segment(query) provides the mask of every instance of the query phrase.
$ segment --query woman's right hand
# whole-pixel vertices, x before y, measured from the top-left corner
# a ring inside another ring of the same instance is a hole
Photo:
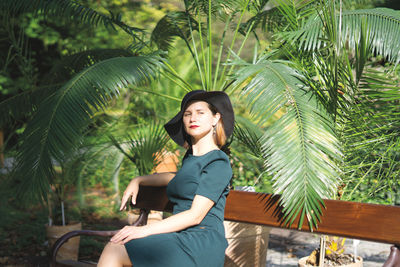
[[[124,192],[121,202],[120,211],[125,210],[126,210],[126,206],[128,201],[131,196],[132,198],[132,200],[131,201],[134,206],[136,204],[136,200],[139,189],[140,180],[137,178],[134,179],[131,180],[131,181]]]

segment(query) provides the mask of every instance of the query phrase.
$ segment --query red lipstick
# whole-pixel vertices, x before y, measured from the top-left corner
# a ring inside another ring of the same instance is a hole
[[[197,125],[191,125],[193,126],[188,127],[192,129],[200,127]]]

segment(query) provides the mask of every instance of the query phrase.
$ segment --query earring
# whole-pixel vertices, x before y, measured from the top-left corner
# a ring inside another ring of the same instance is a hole
[[[216,135],[216,125],[213,125],[213,135]]]

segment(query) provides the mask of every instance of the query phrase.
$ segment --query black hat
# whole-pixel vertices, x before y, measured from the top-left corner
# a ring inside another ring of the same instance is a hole
[[[221,115],[224,125],[225,134],[227,138],[232,134],[234,127],[234,114],[233,110],[232,105],[228,96],[225,92],[221,91],[213,91],[195,90],[186,94],[182,100],[181,104],[181,108],[178,114],[175,116],[167,123],[164,126],[170,137],[179,145],[183,146],[185,142],[185,132],[183,128],[183,114],[187,104],[191,101],[195,100],[204,101],[214,106]]]

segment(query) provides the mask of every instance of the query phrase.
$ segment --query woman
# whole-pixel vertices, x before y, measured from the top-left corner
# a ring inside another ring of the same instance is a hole
[[[130,195],[134,205],[140,185],[167,186],[167,194],[170,200],[174,204],[173,215],[161,221],[145,226],[126,226],[117,233],[105,247],[100,258],[98,266],[115,266],[132,265],[136,267],[153,267],[160,266],[187,267],[194,266],[221,267],[224,263],[224,254],[227,244],[224,233],[223,223],[225,203],[232,172],[228,156],[221,149],[228,137],[232,134],[234,125],[234,115],[231,103],[228,96],[224,92],[218,91],[207,92],[200,90],[187,93],[181,103],[181,111],[164,126],[171,138],[178,144],[189,149],[183,159],[181,169],[176,173],[162,173],[134,178],[125,190],[121,203],[121,210],[125,207]]]

